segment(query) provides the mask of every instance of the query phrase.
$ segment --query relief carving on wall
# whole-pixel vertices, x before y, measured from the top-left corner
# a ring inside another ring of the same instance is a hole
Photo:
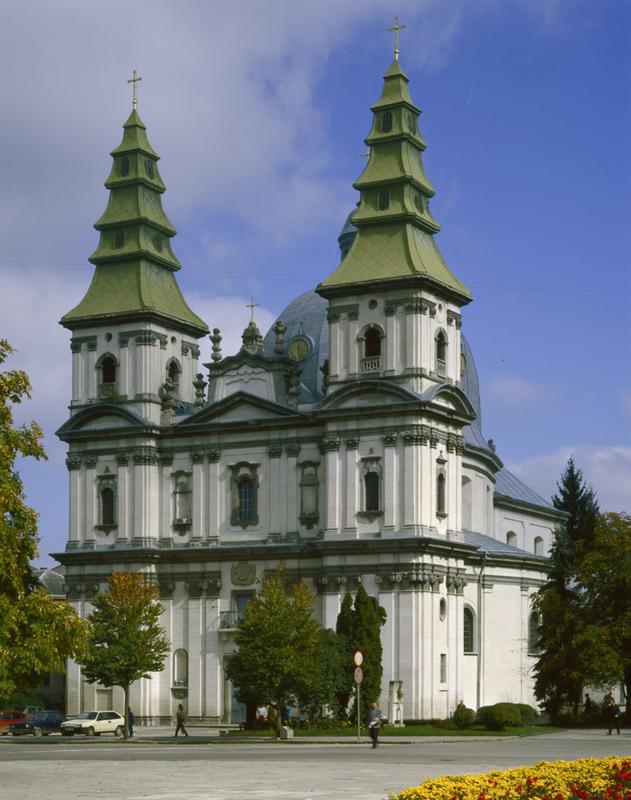
[[[253,584],[256,578],[256,569],[255,564],[248,562],[237,562],[231,566],[231,580],[233,585],[242,586],[247,586]]]

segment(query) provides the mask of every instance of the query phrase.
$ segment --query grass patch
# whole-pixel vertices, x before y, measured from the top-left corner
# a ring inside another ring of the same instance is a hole
[[[503,736],[527,736],[558,732],[565,729],[546,725],[533,725],[510,728],[500,732],[490,731],[480,726],[473,726],[465,730],[437,727],[428,725],[410,725],[403,728],[386,725],[380,732],[380,736],[385,737],[434,736],[438,737]],[[311,729],[294,729],[294,737],[357,737],[357,729],[350,727],[342,728]],[[221,734],[226,737],[275,738],[275,731],[268,729],[232,731]],[[361,732],[362,736],[368,737],[367,729],[362,727]]]

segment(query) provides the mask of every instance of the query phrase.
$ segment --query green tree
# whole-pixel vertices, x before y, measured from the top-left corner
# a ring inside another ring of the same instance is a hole
[[[162,670],[166,656],[171,648],[159,621],[162,612],[157,589],[138,573],[115,573],[108,578],[109,590],[97,594],[92,601],[93,610],[88,618],[91,628],[87,651],[81,662],[85,679],[90,683],[98,682],[105,686],[120,686],[124,692],[124,736],[128,738],[128,726],[129,688],[133,682],[142,678],[151,678],[151,673]]]
[[[353,683],[352,678],[354,670],[353,654],[358,650],[362,652],[364,660],[362,666],[364,677],[361,687],[362,706],[366,710],[372,702],[377,702],[380,695],[383,670],[382,661],[381,627],[386,623],[386,612],[366,591],[360,583],[353,603],[350,593],[345,595],[338,618],[336,629],[339,635],[343,636],[347,644],[347,656],[345,670],[347,691],[339,693],[341,703],[345,697],[347,706],[353,691]],[[355,712],[354,707],[348,710],[351,718]]]
[[[330,629],[319,629],[320,642],[317,657],[317,668],[315,678],[312,685],[308,686],[305,694],[297,692],[297,700],[300,708],[308,713],[310,720],[314,721],[319,719],[323,708],[327,708],[338,719],[340,715],[340,709],[338,699],[338,693],[346,687],[348,683],[346,670],[347,660],[347,649],[345,640],[334,631]]]
[[[271,702],[276,706],[276,732],[279,737],[283,711],[289,703],[297,701],[305,703],[320,685],[321,675],[320,669],[321,627],[313,615],[314,595],[302,579],[287,591],[284,571],[278,571],[263,578],[258,594],[247,604],[242,618],[239,622],[236,639],[237,649],[227,666],[227,676],[234,683],[239,701],[247,703]]]
[[[54,600],[34,578],[29,563],[38,553],[37,513],[26,504],[22,481],[15,467],[17,457],[47,458],[41,443],[42,431],[36,423],[14,427],[12,407],[31,395],[30,383],[25,371],[0,371],[0,697],[7,697],[16,692],[23,692],[33,688],[49,671],[64,670],[66,657],[79,654],[85,640],[86,625],[67,603]],[[0,339],[0,365],[14,351],[8,343]]]
[[[350,593],[345,593],[336,622],[336,632],[344,643],[345,659],[342,666],[344,678],[336,695],[340,715],[346,715],[350,707],[350,703],[353,692],[353,684],[351,678],[354,667],[353,657],[354,649],[354,638],[353,633],[354,621],[353,598]]]
[[[587,623],[586,628],[597,632],[596,646],[588,641],[585,646],[591,655],[586,672],[586,682],[600,686],[611,686],[623,681],[627,699],[631,697],[631,569],[631,516],[624,513],[605,513],[598,520],[591,545],[584,553],[577,570],[583,605],[583,616]]]

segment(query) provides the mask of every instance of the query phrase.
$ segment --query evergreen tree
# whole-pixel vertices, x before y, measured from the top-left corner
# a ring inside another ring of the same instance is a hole
[[[364,677],[361,687],[362,712],[373,702],[377,702],[381,692],[383,650],[380,635],[386,619],[386,612],[366,591],[363,584],[359,584],[353,605],[351,595],[347,593],[343,600],[336,627],[337,633],[345,638],[347,645],[347,656],[345,668],[347,678],[344,690],[338,694],[341,709],[347,708],[351,719],[356,712],[353,704],[349,709],[349,702],[354,693],[353,675],[354,669],[353,655],[358,650],[362,652],[364,658],[362,666]]]
[[[21,370],[0,371],[0,698],[34,688],[46,673],[64,668],[66,658],[79,652],[85,640],[86,625],[67,603],[54,600],[34,578],[29,562],[38,555],[37,513],[26,504],[22,481],[15,467],[17,458],[31,457],[38,460],[47,458],[41,443],[42,431],[36,423],[13,427],[13,406],[32,395],[28,376]],[[13,351],[8,342],[0,339],[0,365]]]
[[[336,622],[336,632],[341,639],[344,645],[345,657],[342,663],[343,679],[336,695],[339,711],[342,716],[346,715],[353,692],[353,685],[350,677],[354,667],[353,656],[354,648],[353,626],[354,622],[353,599],[351,593],[345,593]]]
[[[549,580],[535,598],[535,607],[541,615],[540,639],[539,643],[540,653],[535,669],[535,694],[553,716],[559,713],[565,704],[570,704],[576,712],[586,680],[585,620],[583,602],[577,576],[581,559],[593,544],[599,509],[594,493],[585,483],[581,471],[570,458],[557,486],[558,491],[552,498],[554,506],[566,515],[564,520],[556,529],[550,556]]]

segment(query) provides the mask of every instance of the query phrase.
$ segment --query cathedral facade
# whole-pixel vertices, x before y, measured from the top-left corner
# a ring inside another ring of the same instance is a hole
[[[463,309],[472,299],[469,291],[447,266],[434,240],[439,227],[430,210],[434,189],[423,167],[424,142],[406,76],[396,59],[386,73],[366,143],[371,154],[355,186],[361,198],[340,234],[340,263],[320,284],[291,303],[264,337],[251,316],[238,354],[223,354],[219,329],[211,331],[212,361],[199,365],[199,340],[210,333],[206,323],[189,308],[174,277],[180,266],[170,244],[175,232],[163,209],[158,159],[135,107],[125,124],[122,142],[112,153],[108,206],[95,226],[100,235],[92,282],[83,300],[60,321],[70,331],[73,371],[70,417],[57,433],[69,447],[70,519],[67,549],[56,556],[66,569],[68,598],[82,615],[89,614],[91,599],[114,571],[142,572],[160,588],[164,627],[173,645],[163,671],[132,686],[132,708],[148,724],[169,721],[180,701],[198,721],[241,721],[245,715],[224,672],[235,646],[236,622],[264,573],[283,564],[290,579],[304,578],[315,591],[315,614],[324,626],[334,628],[343,595],[361,584],[385,609],[382,705],[393,719],[446,717],[460,700],[472,708],[500,701],[532,703],[537,621],[531,599],[545,579],[546,558],[559,512],[507,471],[492,443],[483,437],[478,382],[472,354],[462,331]],[[68,711],[123,706],[118,690],[85,684],[78,665],[68,665]]]

